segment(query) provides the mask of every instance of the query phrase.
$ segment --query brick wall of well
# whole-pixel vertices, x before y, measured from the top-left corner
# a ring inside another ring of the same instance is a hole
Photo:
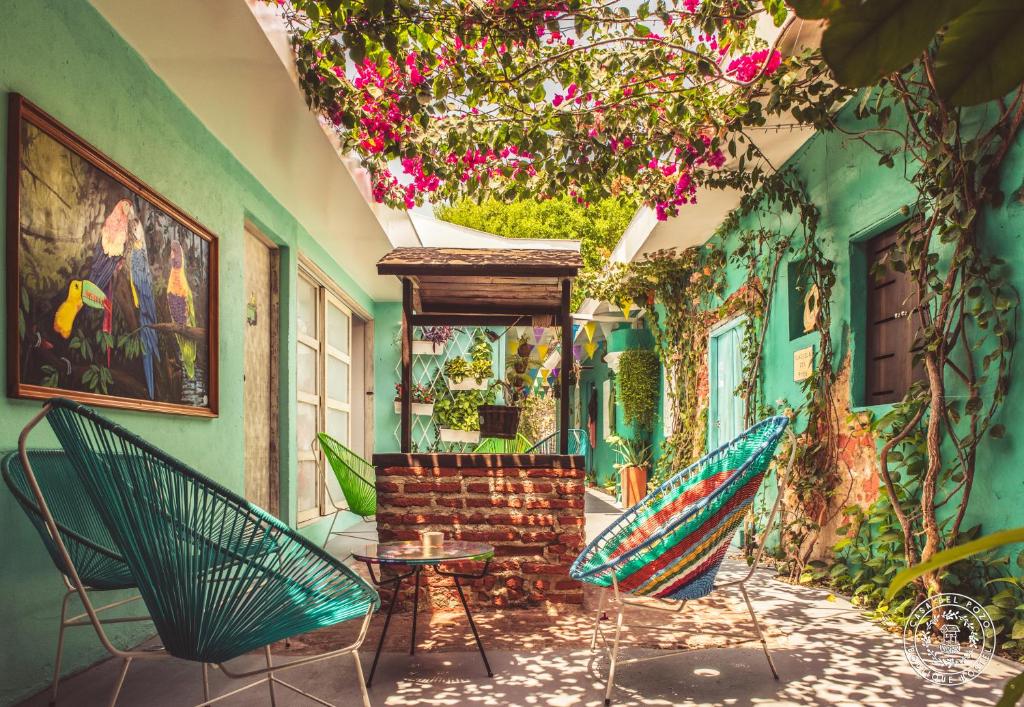
[[[378,455],[374,460],[377,472],[378,512],[376,516],[380,540],[418,540],[421,530],[442,531],[447,538],[488,543],[496,547],[487,578],[464,582],[473,603],[498,606],[525,607],[545,602],[582,603],[583,593],[580,583],[569,578],[569,567],[584,546],[584,466],[582,457],[547,455],[502,455],[411,454],[405,455]],[[431,603],[438,608],[455,606],[458,601],[451,579],[439,578],[428,570],[423,576],[428,582]],[[484,562],[461,562],[457,570],[477,574]]]

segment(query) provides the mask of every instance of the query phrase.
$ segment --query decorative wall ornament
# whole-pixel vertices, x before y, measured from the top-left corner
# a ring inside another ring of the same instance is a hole
[[[96,405],[208,416],[217,415],[217,239],[200,224],[20,95],[12,93],[9,101],[8,206],[8,391],[14,397],[43,399],[59,395]]]

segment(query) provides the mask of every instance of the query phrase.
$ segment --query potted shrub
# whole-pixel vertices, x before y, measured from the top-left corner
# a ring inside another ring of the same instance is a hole
[[[412,351],[414,354],[427,355],[438,355],[444,351],[445,346],[452,336],[454,332],[453,326],[432,326],[421,329],[421,339],[413,341]]]
[[[429,416],[433,414],[435,399],[435,393],[428,385],[413,385],[411,392],[411,406],[413,415]],[[401,407],[402,387],[400,383],[395,385],[396,392],[395,399],[395,413],[400,415]]]
[[[435,420],[439,430],[440,439],[444,442],[471,443],[479,442],[480,437],[478,408],[494,399],[489,390],[486,395],[478,391],[462,391],[454,393],[451,398],[442,398],[434,404]]]
[[[511,375],[508,380],[497,380],[491,387],[492,392],[495,388],[502,388],[505,404],[489,404],[481,405],[478,409],[480,428],[482,436],[504,439],[512,439],[516,437],[518,431],[522,402],[525,395],[525,390],[517,385],[518,375],[514,379]]]
[[[620,462],[614,465],[620,474],[621,501],[627,509],[637,504],[647,493],[647,478],[652,457],[651,446],[641,439],[630,439],[612,435],[605,440],[613,447],[620,457]]]
[[[449,389],[453,391],[488,390],[487,380],[491,378],[492,372],[492,346],[483,332],[478,330],[474,335],[474,342],[470,349],[470,360],[460,357],[450,359],[446,361],[442,371],[446,377]]]

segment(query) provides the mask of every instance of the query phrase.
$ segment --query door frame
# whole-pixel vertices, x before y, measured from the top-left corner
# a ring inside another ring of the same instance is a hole
[[[269,318],[270,356],[268,379],[270,408],[269,415],[270,426],[268,451],[270,467],[268,471],[269,485],[269,512],[276,517],[280,517],[281,481],[280,408],[281,402],[280,379],[281,310],[280,301],[281,279],[281,247],[267,236],[251,221],[247,220],[243,223],[245,233],[254,237],[265,245],[270,252],[270,314]],[[243,457],[243,476],[244,474],[244,455]]]
[[[724,442],[713,435],[717,414],[717,405],[718,401],[717,388],[713,377],[717,371],[719,337],[745,325],[750,321],[747,315],[742,314],[718,323],[708,332],[708,404],[707,453],[721,445]],[[742,349],[737,349],[738,354],[742,356]],[[712,447],[712,439],[716,441]]]

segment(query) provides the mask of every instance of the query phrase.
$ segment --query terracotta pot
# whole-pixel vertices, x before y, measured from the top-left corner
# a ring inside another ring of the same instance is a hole
[[[647,495],[647,467],[629,466],[624,467],[620,470],[623,505],[627,508],[634,506]]]

